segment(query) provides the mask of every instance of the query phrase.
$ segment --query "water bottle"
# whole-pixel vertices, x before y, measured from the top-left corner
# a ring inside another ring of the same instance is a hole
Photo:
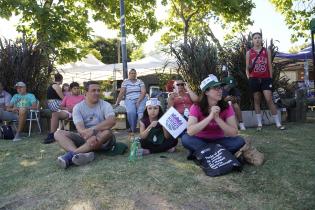
[[[139,142],[139,138],[137,138],[133,137],[130,148],[129,161],[136,161],[138,158],[138,154]]]

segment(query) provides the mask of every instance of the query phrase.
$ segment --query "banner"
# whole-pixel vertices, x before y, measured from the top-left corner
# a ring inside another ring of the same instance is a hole
[[[159,119],[159,123],[175,138],[177,138],[187,127],[187,123],[183,116],[174,108],[172,107],[170,108],[169,108],[167,112]]]

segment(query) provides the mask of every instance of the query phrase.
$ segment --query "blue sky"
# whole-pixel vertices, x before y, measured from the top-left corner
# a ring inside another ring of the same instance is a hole
[[[296,45],[302,44],[304,40],[300,40],[298,43],[292,44],[290,41],[290,32],[288,28],[285,24],[284,19],[281,14],[277,12],[271,3],[267,0],[254,0],[256,7],[252,12],[251,18],[254,22],[253,26],[248,26],[248,31],[258,31],[262,28],[264,38],[268,39],[272,38],[280,42],[276,44],[279,46],[279,50],[283,52],[288,52],[291,46]],[[17,32],[15,31],[14,27],[17,23],[18,18],[15,17],[8,21],[0,19],[0,36],[8,38],[13,38],[17,36]],[[113,31],[108,31],[103,23],[99,22],[94,22],[90,24],[94,30],[96,35],[102,36],[110,34],[114,37],[117,36],[117,32]],[[156,33],[149,40],[146,44],[146,46],[151,46],[150,48],[144,47],[144,49],[152,49],[152,46],[154,43],[158,42],[161,33]],[[215,27],[214,31],[218,39],[222,42],[224,33],[219,27]],[[157,10],[157,17],[165,17],[166,8],[160,7]]]

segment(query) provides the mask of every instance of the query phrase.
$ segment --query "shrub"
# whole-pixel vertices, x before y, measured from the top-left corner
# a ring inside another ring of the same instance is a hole
[[[47,86],[50,80],[50,75],[53,70],[53,61],[41,51],[34,42],[22,38],[18,39],[14,42],[10,40],[0,39],[0,80],[5,83],[7,88],[10,93],[15,93],[14,86],[17,81],[24,81],[27,85],[28,92],[34,93],[37,98],[41,100],[45,98]]]

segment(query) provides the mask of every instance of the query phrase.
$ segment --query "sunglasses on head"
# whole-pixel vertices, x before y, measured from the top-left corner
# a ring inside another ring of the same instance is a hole
[[[180,84],[176,84],[176,86],[185,86],[185,83],[178,83]]]

